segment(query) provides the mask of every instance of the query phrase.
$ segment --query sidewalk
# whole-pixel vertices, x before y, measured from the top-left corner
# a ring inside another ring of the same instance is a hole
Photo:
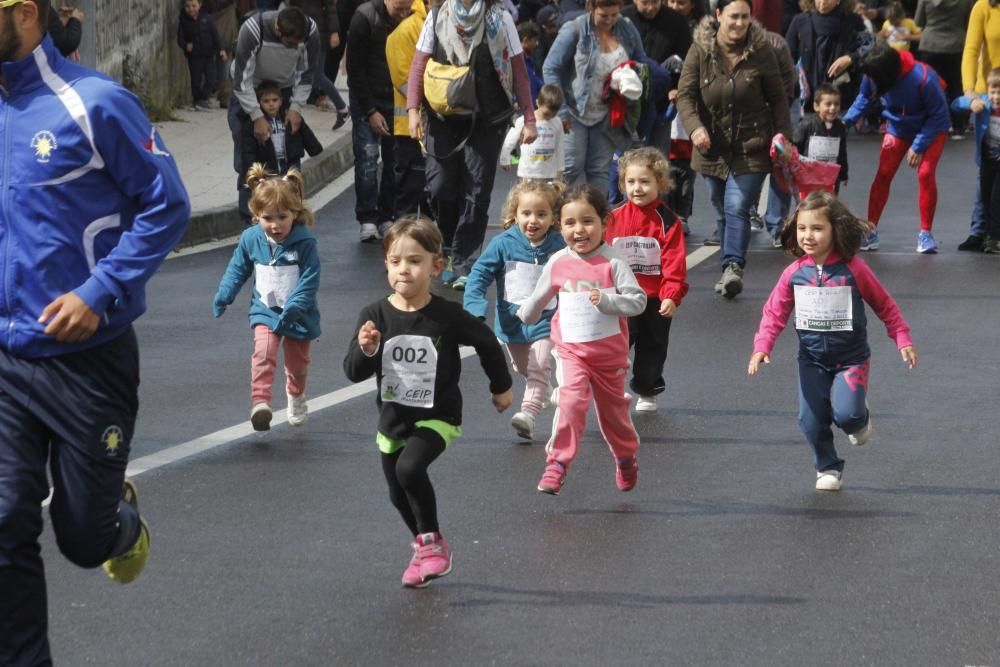
[[[236,206],[236,174],[232,167],[233,147],[225,109],[206,111],[193,111],[178,109],[174,111],[175,120],[156,124],[158,131],[177,164],[190,197],[192,213],[187,232],[177,247],[186,247],[212,240],[236,236],[244,229]],[[323,152],[314,158],[306,157],[302,164],[308,197],[352,167],[351,120],[334,132],[331,128],[336,118],[336,113],[322,111],[308,105],[302,115],[324,147]]]

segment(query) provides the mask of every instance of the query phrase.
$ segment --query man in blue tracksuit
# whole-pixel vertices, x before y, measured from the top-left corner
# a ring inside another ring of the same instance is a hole
[[[41,505],[49,493],[45,465],[51,456],[52,497],[50,515],[59,549],[71,562],[86,568],[103,564],[111,577],[124,583],[137,577],[148,553],[149,531],[138,515],[134,485],[124,480],[137,409],[138,349],[131,323],[145,310],[144,284],[182,236],[191,208],[177,169],[135,96],[108,77],[64,59],[44,32],[50,0],[0,0],[0,395],[0,665],[51,665],[47,635],[47,602],[39,539],[43,525]]]

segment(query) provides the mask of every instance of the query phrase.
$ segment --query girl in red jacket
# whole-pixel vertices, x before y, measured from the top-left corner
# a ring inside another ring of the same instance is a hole
[[[648,146],[625,153],[619,163],[619,187],[627,196],[626,202],[612,212],[604,238],[625,258],[647,296],[645,311],[628,319],[630,345],[635,348],[631,389],[639,395],[635,409],[639,412],[655,412],[657,408],[656,396],[664,391],[663,369],[666,359],[672,318],[688,289],[686,281],[686,252],[683,229],[679,219],[659,198],[670,190],[669,163],[660,151]]]

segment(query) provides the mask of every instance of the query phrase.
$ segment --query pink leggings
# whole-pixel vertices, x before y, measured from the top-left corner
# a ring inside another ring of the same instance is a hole
[[[251,368],[251,400],[254,405],[262,402],[271,403],[272,388],[276,366],[279,346],[283,346],[286,378],[286,392],[293,396],[300,396],[305,392],[309,361],[310,341],[301,340],[279,336],[264,325],[255,325],[254,330],[254,344]]]
[[[526,386],[521,405],[521,411],[537,417],[550,390],[551,356],[553,344],[550,338],[546,338],[530,343],[504,343],[505,347],[511,360],[512,365],[515,371],[526,379]]]
[[[912,142],[886,132],[881,146],[878,169],[870,189],[868,212],[868,219],[874,226],[878,225],[889,196],[890,185]],[[947,139],[947,132],[942,132],[928,146],[917,169],[918,189],[918,203],[920,218],[920,227],[922,231],[931,231],[937,203],[936,168]]]

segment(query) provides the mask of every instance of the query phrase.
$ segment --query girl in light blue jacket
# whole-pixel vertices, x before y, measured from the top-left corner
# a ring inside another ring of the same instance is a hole
[[[556,304],[552,303],[538,322],[530,325],[524,324],[516,315],[518,309],[532,292],[548,259],[566,245],[555,222],[555,205],[563,186],[537,181],[525,181],[515,186],[508,196],[503,209],[504,232],[492,239],[470,272],[464,296],[464,307],[470,314],[485,320],[488,308],[487,293],[489,286],[495,281],[497,285],[496,312],[494,332],[507,351],[514,369],[527,380],[520,411],[513,416],[511,423],[519,437],[532,440],[534,424],[549,390],[552,343],[550,339],[550,325]]]
[[[248,169],[247,184],[251,192],[250,209],[256,223],[243,232],[214,298],[213,314],[218,318],[234,300],[248,278],[254,274],[249,320],[254,333],[251,384],[251,422],[255,431],[269,430],[272,416],[271,396],[279,346],[283,347],[286,378],[287,418],[291,425],[300,426],[306,421],[308,410],[305,394],[311,341],[320,336],[320,317],[315,296],[321,271],[315,236],[306,228],[314,223],[313,213],[304,205],[304,185],[301,174],[291,169],[284,177],[268,173],[259,162]]]

